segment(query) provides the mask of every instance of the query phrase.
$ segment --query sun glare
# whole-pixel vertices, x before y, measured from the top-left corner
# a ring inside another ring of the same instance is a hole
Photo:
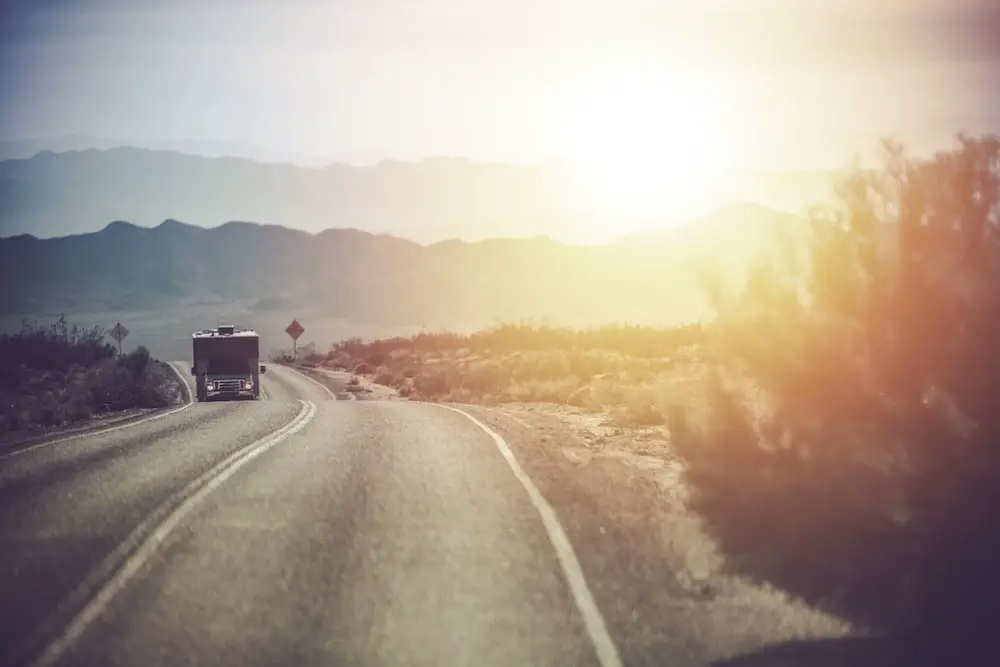
[[[629,69],[588,73],[569,83],[564,94],[565,111],[561,130],[566,151],[578,164],[580,195],[591,210],[604,216],[630,218],[634,227],[637,218],[649,219],[647,224],[666,224],[706,205],[713,197],[713,171],[726,167],[724,149],[726,144],[719,109],[705,81],[677,72],[651,72]]]

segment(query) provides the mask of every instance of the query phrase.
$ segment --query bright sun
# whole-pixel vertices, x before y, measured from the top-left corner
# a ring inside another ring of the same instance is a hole
[[[726,139],[719,107],[705,83],[697,78],[676,72],[654,73],[629,69],[591,72],[571,82],[564,94],[563,145],[579,166],[580,194],[589,209],[602,215],[634,218],[628,225],[665,224],[705,205],[713,195],[713,171],[724,168]],[[636,218],[649,218],[648,223],[640,223]]]

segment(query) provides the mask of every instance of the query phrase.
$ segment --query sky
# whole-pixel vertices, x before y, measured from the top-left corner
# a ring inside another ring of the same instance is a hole
[[[506,0],[276,0],[0,0],[0,141],[77,134],[136,141],[209,140],[246,143],[314,155],[374,150],[400,158],[453,154],[481,160],[531,161],[567,154],[604,167],[684,153],[698,167],[800,167],[837,163],[889,133],[919,148],[939,145],[958,131],[998,131],[1000,116],[988,92],[1000,89],[1000,42],[990,47],[988,36],[1000,34],[1000,3],[975,0],[699,0]]]

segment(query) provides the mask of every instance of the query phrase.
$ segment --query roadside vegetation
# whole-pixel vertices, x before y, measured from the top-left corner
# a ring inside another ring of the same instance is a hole
[[[953,149],[926,159],[910,158],[900,146],[887,142],[879,169],[847,168],[839,185],[839,205],[809,213],[806,242],[779,237],[739,289],[728,288],[707,268],[702,279],[719,316],[710,324],[668,330],[622,326],[580,331],[511,323],[475,334],[424,333],[408,338],[342,341],[327,352],[300,348],[299,363],[347,371],[421,399],[475,403],[550,402],[602,413],[617,426],[661,428],[669,437],[672,455],[683,461],[689,506],[699,513],[735,571],[773,584],[876,630],[904,631],[917,645],[963,647],[976,656],[1000,612],[1000,309],[1000,236],[997,229],[1000,140],[959,136]]]
[[[93,419],[118,414],[126,411],[165,407],[183,399],[182,389],[176,376],[166,365],[151,357],[148,350],[141,346],[119,356],[113,346],[105,341],[105,332],[99,327],[88,329],[68,325],[64,317],[48,326],[26,321],[18,334],[0,336],[0,438],[16,438],[66,426],[83,424]]]
[[[492,405],[517,402],[537,402],[574,405],[598,411],[609,410],[619,425],[647,425],[664,423],[666,410],[683,387],[677,383],[677,373],[696,362],[703,352],[698,345],[705,340],[706,332],[698,325],[668,330],[634,326],[611,326],[585,331],[523,324],[503,324],[489,330],[466,335],[450,333],[421,333],[412,337],[384,339],[369,342],[353,339],[337,343],[325,354],[308,348],[299,351],[299,362],[348,372],[397,389],[403,397],[425,400],[482,403]]]

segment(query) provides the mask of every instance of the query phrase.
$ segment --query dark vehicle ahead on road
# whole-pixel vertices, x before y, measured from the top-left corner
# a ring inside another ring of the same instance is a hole
[[[241,329],[231,325],[220,325],[215,329],[204,329],[193,334],[193,365],[190,371],[196,380],[197,399],[201,402],[209,400],[241,398],[255,400],[260,398],[259,374],[266,373],[266,367],[259,364],[260,353],[259,334],[251,329]]]

